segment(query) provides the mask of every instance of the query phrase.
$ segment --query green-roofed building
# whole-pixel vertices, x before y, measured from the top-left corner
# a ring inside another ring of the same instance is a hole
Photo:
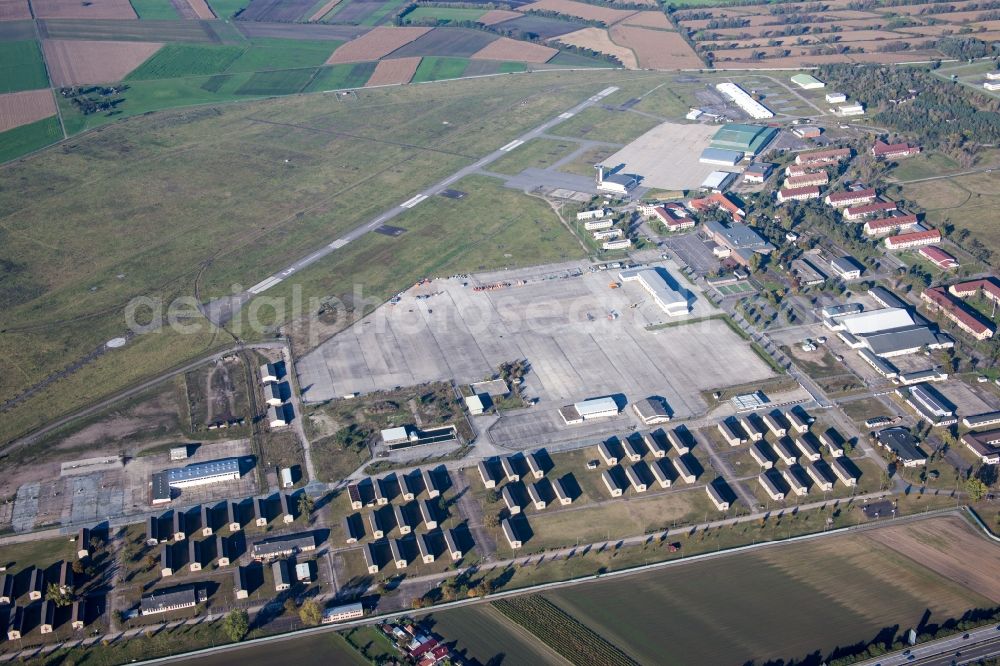
[[[809,90],[814,89],[820,89],[825,87],[824,83],[816,78],[808,74],[801,73],[791,76],[791,81],[803,89]]]
[[[710,143],[711,148],[731,151],[742,152],[749,156],[757,155],[771,142],[779,130],[775,128],[756,125],[736,124],[727,124],[718,130]]]

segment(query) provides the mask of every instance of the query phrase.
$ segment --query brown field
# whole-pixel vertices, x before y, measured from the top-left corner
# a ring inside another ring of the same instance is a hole
[[[329,58],[325,64],[334,64],[373,61],[384,57],[430,31],[431,27],[388,27],[380,26],[361,36],[340,46]]]
[[[0,132],[37,121],[56,114],[56,109],[52,91],[47,89],[0,94]]]
[[[887,19],[879,14],[871,12],[847,10],[822,12],[822,16],[826,21],[826,25],[839,25],[844,21],[874,21],[878,24],[884,23]],[[748,27],[755,27],[767,25],[774,26],[780,26],[785,25],[782,16],[771,15],[765,11],[764,13],[748,15],[742,14],[735,14],[731,17],[739,16],[746,19],[749,23]],[[697,30],[706,29],[708,25],[713,19],[698,19],[685,21],[682,17],[681,23],[686,27]],[[715,18],[723,18],[728,17],[720,15]]]
[[[793,69],[805,66],[849,62],[847,55],[840,54],[836,55],[804,56],[766,59],[768,67]],[[718,69],[743,69],[749,67],[761,67],[763,61],[757,60],[716,60],[714,66]]]
[[[27,0],[0,0],[0,21],[6,21],[30,19],[31,15]]]
[[[535,10],[551,11],[588,20],[600,21],[608,25],[612,25],[636,13],[634,10],[625,10],[613,9],[570,0],[539,0],[532,3],[520,6],[518,10],[524,12]]]
[[[559,51],[556,49],[528,42],[519,41],[502,36],[469,57],[473,59],[496,60],[513,60],[538,64],[546,62]]]
[[[137,16],[128,0],[90,0],[86,2],[79,0],[33,0],[32,5],[36,18],[49,19],[125,19],[137,20]]]
[[[831,23],[819,23],[807,24],[814,32],[802,35],[773,35],[779,39],[783,38],[791,41],[800,36],[807,39],[824,34],[835,34],[839,36],[841,33],[830,33],[832,28],[837,27],[844,31],[853,28],[864,30],[885,24],[885,19],[857,19]],[[753,27],[712,29],[707,32],[724,37],[741,38],[745,35],[752,37],[768,37],[781,30],[784,26],[780,24],[768,24]]]
[[[329,0],[308,19],[311,22],[318,21],[324,16],[332,10],[341,0]]]
[[[614,43],[611,39],[606,29],[594,27],[589,27],[557,37],[550,41],[586,48],[617,57],[627,69],[638,69],[638,60],[632,50]]]
[[[892,13],[911,15],[918,15],[928,10],[937,6],[936,2],[927,4],[895,6],[891,8]],[[974,5],[981,4],[974,0],[969,0],[965,2],[959,1],[947,3],[956,8],[957,11],[962,11],[962,9],[970,5]],[[938,18],[950,15],[946,13],[944,14],[935,14],[931,16]]]
[[[654,30],[638,27],[616,25],[611,28],[610,33],[612,40],[621,45],[631,49],[637,56],[640,67],[654,69],[676,69],[701,68],[705,65],[678,33]]]
[[[522,17],[522,13],[506,10],[490,10],[478,19],[477,22],[486,25],[492,25],[516,18]]]
[[[1000,578],[996,575],[1000,568],[1000,547],[986,539],[958,516],[918,522],[908,525],[889,527],[869,532],[871,538],[945,577],[958,583],[1000,604]],[[961,553],[961,557],[956,558],[956,553]]]
[[[189,5],[195,13],[198,19],[210,20],[216,18],[215,15],[205,0],[186,0]]]
[[[418,56],[384,60],[379,61],[373,73],[365,85],[365,87],[408,83],[415,72],[422,58]]]
[[[659,11],[642,11],[634,14],[623,21],[622,25],[629,25],[669,30],[674,32],[674,26],[670,23],[665,14]]]
[[[109,83],[119,81],[162,47],[163,43],[139,42],[44,40],[42,44],[43,51],[50,71],[50,78],[55,86],[68,86],[92,83]]]

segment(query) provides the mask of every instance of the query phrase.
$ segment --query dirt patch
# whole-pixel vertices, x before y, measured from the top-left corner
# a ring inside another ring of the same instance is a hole
[[[550,40],[574,46],[586,48],[616,57],[627,69],[638,69],[638,61],[634,53],[629,49],[614,43],[611,39],[606,29],[594,27],[588,27]]]
[[[496,60],[510,60],[533,63],[545,63],[557,53],[557,49],[531,43],[516,40],[505,37],[501,38],[493,42],[471,56],[473,59]]]
[[[404,84],[409,82],[422,59],[421,57],[407,57],[380,61],[365,86],[370,87],[380,85]]]
[[[663,13],[659,11],[640,11],[623,21],[622,25],[629,25],[661,29],[673,31],[674,27]]]
[[[189,5],[196,15],[198,19],[210,20],[216,18],[215,15],[205,0],[185,0]]]
[[[506,10],[490,10],[478,19],[477,22],[486,25],[493,25],[505,21],[521,17],[522,13]]]
[[[613,41],[632,50],[636,54],[640,67],[654,69],[679,69],[702,68],[704,64],[691,48],[678,33],[655,30],[640,27],[617,25],[610,29],[610,35]]]
[[[27,124],[55,115],[56,111],[55,103],[51,91],[47,89],[27,91],[0,95],[0,132],[16,127]]]
[[[615,9],[569,0],[539,0],[530,4],[523,5],[517,9],[523,12],[535,10],[554,12],[587,20],[598,21],[611,25],[631,16],[636,13],[635,11]]]
[[[870,538],[900,553],[939,574],[985,596],[995,602],[1000,603],[1000,579],[995,575],[1000,569],[1000,548],[977,533],[959,517],[948,517],[876,530],[869,533]]]
[[[89,0],[85,2],[78,0],[34,0],[32,4],[36,18],[49,19],[117,19],[134,20],[138,18],[129,1],[130,0]]]
[[[42,46],[54,86],[68,86],[93,83],[110,83],[120,81],[162,47],[163,43],[137,42],[44,40]]]
[[[31,15],[27,0],[0,0],[0,21],[9,21],[30,19]]]
[[[361,62],[377,60],[386,56],[430,31],[430,27],[377,27],[369,32],[341,46],[331,55],[326,64]]]
[[[308,19],[311,22],[319,21],[321,19],[335,7],[342,0],[329,0]]]

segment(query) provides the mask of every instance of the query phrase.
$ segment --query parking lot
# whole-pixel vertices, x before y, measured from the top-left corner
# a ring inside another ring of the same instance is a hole
[[[676,253],[679,258],[698,275],[704,275],[715,272],[720,267],[720,261],[713,255],[712,250],[714,243],[705,239],[697,231],[681,235],[672,235],[667,238],[667,246]]]
[[[367,318],[301,358],[296,367],[307,401],[318,402],[354,393],[452,379],[464,384],[488,377],[503,362],[525,358],[530,365],[527,392],[541,401],[539,409],[554,410],[565,404],[590,397],[619,394],[630,400],[656,395],[664,397],[679,417],[702,413],[706,408],[699,391],[770,377],[771,369],[723,322],[715,319],[648,331],[647,326],[660,324],[667,318],[641,287],[631,282],[611,289],[619,281],[617,271],[590,271],[587,265],[542,271],[538,269],[437,280],[408,291],[397,305],[384,305]],[[716,312],[695,287],[682,278],[675,265],[663,263],[689,296],[693,309],[688,319],[704,317]],[[500,283],[511,286],[475,292],[475,286]]]

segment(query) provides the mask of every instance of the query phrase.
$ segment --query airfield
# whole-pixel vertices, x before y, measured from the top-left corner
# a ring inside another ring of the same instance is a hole
[[[772,370],[722,320],[706,319],[716,312],[713,306],[667,262],[660,262],[688,293],[692,312],[676,321],[697,320],[685,325],[664,324],[666,317],[639,286],[627,282],[616,289],[617,270],[593,271],[584,263],[438,279],[405,291],[397,304],[384,304],[369,316],[299,359],[296,368],[306,401],[319,402],[353,394],[448,379],[467,384],[491,375],[501,362],[526,359],[531,367],[525,390],[542,404],[540,411],[552,412],[569,402],[602,395],[622,395],[630,401],[656,394],[666,399],[679,418],[704,413],[707,408],[700,391],[768,378]],[[510,284],[493,290],[475,291],[478,285]]]

